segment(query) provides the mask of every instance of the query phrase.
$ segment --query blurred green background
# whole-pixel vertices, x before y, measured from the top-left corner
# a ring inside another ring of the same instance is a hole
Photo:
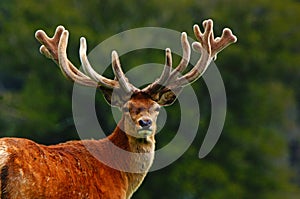
[[[52,144],[78,138],[72,116],[72,83],[64,79],[53,62],[38,53],[39,44],[34,37],[34,32],[38,29],[44,29],[48,34],[52,35],[57,25],[63,24],[71,33],[68,54],[75,64],[80,65],[78,57],[79,37],[83,35],[88,39],[90,49],[107,38],[119,32],[134,28],[148,26],[156,26],[187,32],[193,39],[192,24],[199,23],[208,18],[212,18],[215,23],[215,35],[220,35],[223,28],[229,26],[238,38],[238,43],[231,46],[219,55],[216,62],[222,75],[227,93],[228,106],[225,126],[220,139],[211,153],[203,159],[198,159],[198,153],[210,119],[210,109],[209,98],[205,83],[201,79],[193,84],[201,105],[201,119],[197,137],[186,153],[178,160],[166,168],[149,173],[142,185],[132,198],[143,199],[162,198],[187,199],[225,199],[230,198],[255,199],[300,198],[300,137],[299,130],[300,92],[299,88],[300,80],[300,0],[294,0],[179,0],[141,0],[137,1],[103,0],[91,0],[87,1],[77,0],[0,0],[0,137],[8,136],[25,137],[44,144]],[[120,58],[126,72],[130,66],[153,62],[164,64],[164,53],[139,52]],[[110,113],[110,108],[99,93],[96,98],[100,124],[110,133],[116,125]],[[176,119],[178,114],[175,103],[174,109],[168,107],[168,124],[157,137],[158,147],[164,146],[172,138],[172,130],[176,130]]]

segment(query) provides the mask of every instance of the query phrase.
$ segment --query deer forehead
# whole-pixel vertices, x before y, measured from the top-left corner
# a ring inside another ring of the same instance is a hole
[[[158,109],[160,106],[158,103],[153,100],[147,95],[140,93],[139,93],[132,96],[129,101],[127,101],[124,105],[124,107],[128,108],[129,110],[133,110],[146,111]]]

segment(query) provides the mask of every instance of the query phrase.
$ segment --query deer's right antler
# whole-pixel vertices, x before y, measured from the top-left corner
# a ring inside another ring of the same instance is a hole
[[[102,87],[106,89],[122,89],[122,91],[128,94],[134,92],[132,91],[137,90],[133,85],[129,83],[124,73],[121,68],[118,55],[116,51],[112,51],[112,65],[116,80],[109,79],[97,73],[91,66],[87,58],[86,52],[87,50],[87,46],[85,38],[82,37],[80,40],[80,57],[83,69],[86,74],[83,73],[79,70],[72,64],[68,58],[66,53],[68,41],[69,33],[63,26],[58,26],[53,37],[49,38],[44,31],[38,30],[35,35],[36,39],[43,45],[40,48],[40,52],[45,55],[45,56],[54,60],[54,62],[58,64],[63,74],[68,78],[79,84],[92,87]]]

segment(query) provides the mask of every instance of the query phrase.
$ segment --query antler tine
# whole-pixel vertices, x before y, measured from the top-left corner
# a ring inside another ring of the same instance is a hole
[[[166,48],[165,53],[166,57],[165,58],[165,65],[162,73],[160,77],[157,81],[156,84],[163,85],[168,79],[169,78],[172,66],[172,57],[171,50],[170,48]]]
[[[84,72],[91,78],[99,84],[108,88],[112,88],[119,87],[119,85],[117,81],[106,78],[101,75],[98,74],[92,67],[88,59],[86,54],[87,50],[87,46],[86,39],[83,37],[81,37],[80,40],[80,48],[79,50],[80,58]]]
[[[166,57],[165,58],[165,65],[161,75],[156,81],[149,85],[145,88],[142,90],[145,92],[149,92],[147,93],[152,94],[159,91],[160,89],[164,87],[166,82],[167,82],[170,77],[172,68],[172,54],[170,48],[166,48],[165,53]]]
[[[130,93],[137,89],[127,81],[129,80],[126,78],[124,73],[121,67],[120,60],[119,62],[119,57],[116,51],[114,51],[116,50],[112,51],[112,65],[113,71],[115,75],[117,80],[118,80],[120,85],[122,88],[126,93]]]
[[[211,41],[212,41],[214,36],[213,33],[213,21],[210,19],[203,21],[202,25],[204,28],[204,33],[201,32],[199,25],[195,24],[193,27],[194,33],[196,38],[201,44],[204,49],[210,54],[211,54]]]
[[[98,87],[98,83],[95,81],[91,79],[80,71],[68,60],[66,51],[68,42],[69,32],[66,30],[64,30],[61,36],[58,46],[58,59],[59,65],[64,74],[69,78],[73,80],[77,83],[79,83],[86,86],[97,87]]]
[[[232,32],[229,28],[225,28],[222,33],[221,39],[220,37],[218,37],[212,41],[212,51],[216,53],[212,55],[215,57],[217,53],[221,51],[225,48],[232,43],[235,43],[237,40],[236,36],[234,36]]]
[[[56,30],[53,37],[51,38],[48,37],[46,33],[42,30],[38,30],[35,35],[36,39],[43,45],[40,48],[40,53],[44,55],[48,58],[53,59],[57,64],[58,62],[58,60],[57,47],[59,43],[60,38],[62,34],[65,29],[63,26],[58,26],[56,29]]]
[[[181,37],[181,44],[183,52],[182,58],[178,66],[171,72],[170,79],[174,79],[175,78],[181,73],[185,70],[189,63],[190,59],[191,52],[190,45],[188,41],[186,32],[182,32]]]

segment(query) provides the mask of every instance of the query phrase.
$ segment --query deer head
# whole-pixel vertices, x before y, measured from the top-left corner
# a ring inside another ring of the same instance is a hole
[[[109,79],[97,73],[90,64],[86,54],[87,50],[87,46],[85,38],[80,38],[80,48],[79,53],[82,66],[84,72],[79,71],[68,59],[66,52],[68,42],[69,32],[62,26],[58,27],[53,37],[49,38],[44,31],[40,30],[36,32],[36,37],[42,45],[39,51],[46,56],[54,60],[59,66],[63,74],[68,78],[81,85],[98,88],[103,93],[105,98],[110,105],[119,107],[123,112],[123,128],[126,133],[134,138],[145,138],[149,141],[153,139],[153,135],[156,130],[156,121],[160,107],[171,105],[185,86],[197,80],[204,72],[220,51],[232,43],[236,42],[237,39],[228,28],[224,29],[221,37],[215,38],[213,32],[213,20],[207,20],[203,22],[204,32],[201,31],[198,25],[194,25],[194,33],[198,42],[194,42],[192,46],[194,50],[201,53],[199,60],[191,70],[185,74],[182,74],[188,65],[191,52],[186,32],[181,33],[181,43],[183,51],[183,55],[181,60],[177,67],[172,68],[172,53],[168,47],[165,51],[166,57],[163,71],[160,77],[154,82],[142,89],[137,88],[129,82],[122,70],[118,55],[116,51],[112,51],[112,68],[116,79]]]

